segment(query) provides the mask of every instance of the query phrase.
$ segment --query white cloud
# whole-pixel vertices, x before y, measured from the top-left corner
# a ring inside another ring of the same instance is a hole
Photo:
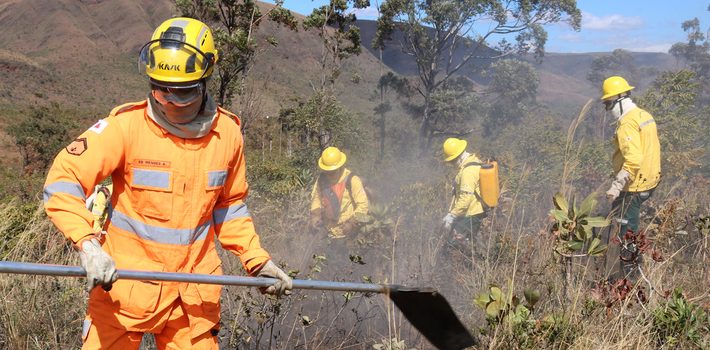
[[[556,39],[562,41],[566,42],[575,43],[583,42],[583,38],[579,35],[575,33],[566,33],[564,34],[558,35]]]
[[[356,15],[358,19],[375,19],[379,17],[379,13],[377,8],[374,6],[370,5],[369,7],[362,9],[355,9],[351,12]]]
[[[667,53],[673,44],[667,43],[659,43],[657,44],[649,44],[648,46],[634,47],[626,48],[626,50],[634,52],[656,52]]]
[[[582,12],[582,30],[588,29],[593,30],[626,30],[639,27],[643,25],[643,20],[639,17],[629,17],[617,14],[599,17],[587,12]]]

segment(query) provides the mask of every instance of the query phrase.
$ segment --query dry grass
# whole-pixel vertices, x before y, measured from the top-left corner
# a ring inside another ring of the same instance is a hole
[[[481,349],[621,349],[678,348],[697,349],[710,343],[710,334],[702,334],[704,345],[694,346],[689,341],[670,346],[659,339],[653,328],[653,312],[666,304],[665,292],[682,287],[691,303],[710,309],[710,291],[708,237],[687,223],[700,215],[709,215],[708,194],[668,184],[658,188],[644,218],[657,247],[663,251],[665,261],[644,260],[643,271],[649,282],[641,281],[649,297],[648,303],[640,304],[630,297],[607,307],[593,297],[593,282],[606,277],[598,259],[576,260],[573,269],[572,299],[568,299],[562,288],[561,266],[554,257],[546,213],[553,203],[539,203],[534,206],[521,206],[517,198],[524,189],[528,172],[512,168],[512,175],[521,177],[520,188],[506,188],[506,198],[484,223],[479,244],[472,245],[473,254],[465,254],[449,249],[437,228],[442,212],[431,209],[432,203],[445,203],[449,194],[436,183],[410,186],[393,205],[403,208],[401,202],[410,206],[397,214],[394,227],[385,236],[362,236],[364,244],[352,241],[329,244],[325,237],[307,229],[307,188],[281,201],[249,202],[263,243],[276,259],[300,278],[359,282],[366,276],[376,283],[392,283],[413,286],[434,286],[445,296],[465,325],[482,340]],[[222,329],[219,336],[223,348],[258,349],[372,349],[375,345],[388,349],[427,349],[431,347],[408,323],[385,296],[356,293],[297,291],[290,297],[279,300],[260,295],[255,289],[228,286],[223,294]],[[86,294],[79,279],[34,276],[1,275],[0,280],[0,349],[71,349],[80,347],[80,326],[84,311]],[[26,217],[28,225],[13,237],[0,256],[4,260],[76,265],[76,256],[39,208]],[[521,297],[525,288],[538,289],[542,296],[530,315],[530,325],[521,327],[508,323],[488,323],[484,313],[471,300],[492,284]],[[0,203],[0,232],[10,232],[19,220],[21,202]],[[226,252],[221,252],[225,273],[243,274],[237,258]],[[351,263],[350,254],[361,254],[365,265]],[[545,327],[545,321],[549,316],[557,320]],[[143,349],[153,348],[148,340]]]

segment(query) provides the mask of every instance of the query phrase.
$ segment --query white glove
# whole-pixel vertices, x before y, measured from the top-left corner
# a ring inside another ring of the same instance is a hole
[[[86,290],[89,292],[98,285],[102,285],[105,290],[110,290],[112,283],[116,281],[117,277],[117,272],[113,259],[103,250],[99,242],[95,237],[82,242],[79,253],[81,264],[87,273],[87,281]]]
[[[630,178],[630,173],[622,168],[616,176],[609,189],[606,193],[609,202],[613,202],[620,194],[623,189]]]
[[[451,230],[454,221],[456,217],[453,214],[449,213],[442,219],[445,230]]]
[[[293,286],[292,280],[286,273],[270,260],[263,265],[257,274],[257,277],[262,277],[275,278],[279,280],[275,284],[264,289],[261,289],[262,293],[271,294],[275,295],[279,297],[284,294],[289,294]]]

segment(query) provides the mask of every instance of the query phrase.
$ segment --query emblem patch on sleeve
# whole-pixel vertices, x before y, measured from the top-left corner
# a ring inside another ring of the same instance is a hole
[[[70,154],[78,156],[84,153],[88,148],[87,142],[86,138],[77,138],[70,144],[66,147],[67,152]]]

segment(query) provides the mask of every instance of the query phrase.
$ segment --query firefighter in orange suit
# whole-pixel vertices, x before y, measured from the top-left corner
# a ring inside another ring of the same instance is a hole
[[[100,120],[59,153],[50,170],[44,188],[44,201],[48,216],[78,250],[82,266],[87,270],[88,314],[83,324],[83,349],[138,349],[143,333],[154,333],[158,349],[218,349],[217,336],[220,313],[221,286],[191,283],[116,280],[116,269],[193,273],[218,275],[222,273],[220,260],[214,246],[218,238],[222,247],[236,254],[250,275],[276,278],[278,282],[263,291],[279,295],[292,288],[292,281],[271,259],[261,245],[245,202],[248,189],[240,121],[236,116],[218,106],[207,92],[206,83],[218,58],[211,30],[202,22],[189,18],[173,18],[162,23],[141,51],[139,63],[149,77],[151,89],[146,100],[117,107],[104,119]],[[107,176],[111,176],[114,190],[111,199],[112,214],[104,234],[93,229],[93,216],[85,207],[86,196]]]
[[[336,147],[328,147],[322,153],[318,163],[321,173],[314,185],[311,195],[311,226],[316,227],[324,227],[331,238],[344,238],[356,228],[355,214],[367,215],[369,208],[369,202],[361,179],[344,166],[347,156]]]

